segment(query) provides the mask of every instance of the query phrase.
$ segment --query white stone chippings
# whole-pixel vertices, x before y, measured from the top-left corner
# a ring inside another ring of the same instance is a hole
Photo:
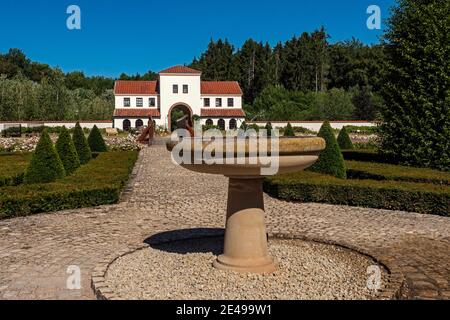
[[[374,264],[370,258],[355,252],[336,246],[297,240],[271,240],[269,246],[271,254],[279,262],[279,270],[270,274],[237,273],[215,269],[212,265],[217,253],[221,251],[223,238],[210,238],[206,239],[175,241],[167,244],[146,248],[121,257],[111,264],[106,275],[106,283],[120,298],[133,299],[242,299],[250,300],[269,299],[371,299],[375,293],[367,288],[367,267]],[[381,267],[383,280],[387,279],[387,272]]]

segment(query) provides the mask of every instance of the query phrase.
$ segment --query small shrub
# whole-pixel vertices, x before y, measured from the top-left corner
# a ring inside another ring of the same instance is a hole
[[[284,136],[287,137],[294,137],[295,135],[295,133],[290,123],[289,122],[284,130]]]
[[[60,131],[58,139],[56,143],[56,149],[64,167],[67,175],[71,175],[76,169],[80,167],[80,161],[72,139],[68,130],[64,126]]]
[[[94,126],[90,133],[88,137],[88,141],[90,148],[92,152],[105,152],[107,151],[107,147],[99,129],[98,129],[96,125],[94,125]]]
[[[81,164],[85,164],[89,162],[91,160],[92,156],[90,148],[85,136],[83,130],[78,122],[77,121],[73,134],[73,140],[79,159]]]
[[[272,127],[271,123],[269,122],[268,122],[265,127],[265,129],[267,133],[267,137],[271,137],[273,128]]]
[[[41,183],[47,183],[52,182],[65,176],[65,170],[57,152],[46,130],[44,130],[39,141],[30,163],[25,172],[24,179],[24,183],[28,184]]]
[[[347,131],[346,127],[344,126],[340,131],[337,140],[340,148],[344,150],[348,150],[353,149],[353,144],[351,140]]]
[[[336,139],[329,122],[325,121],[322,126],[318,134],[318,136],[323,138],[326,142],[326,148],[321,152],[318,160],[311,168],[312,171],[328,174],[342,179],[346,179],[346,171],[344,159]]]

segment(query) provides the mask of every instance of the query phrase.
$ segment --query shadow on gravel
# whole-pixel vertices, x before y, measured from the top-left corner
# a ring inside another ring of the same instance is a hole
[[[223,250],[223,245],[224,229],[218,228],[194,228],[190,229],[173,230],[156,234],[144,240],[144,243],[155,249],[168,252],[181,254],[194,253],[206,253],[210,252],[215,255],[221,254]]]

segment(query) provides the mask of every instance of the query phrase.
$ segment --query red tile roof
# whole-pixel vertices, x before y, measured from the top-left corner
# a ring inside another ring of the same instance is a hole
[[[157,81],[133,81],[119,80],[115,82],[114,93],[117,95],[124,94],[128,94],[132,95],[137,94],[147,95],[152,94],[157,94]]]
[[[185,66],[179,65],[178,66],[174,66],[164,70],[163,70],[158,73],[180,73],[197,74],[201,74],[201,71],[190,68]]]
[[[202,108],[201,111],[201,117],[245,117],[245,113],[242,109],[238,109],[212,108]]]
[[[240,87],[238,82],[234,81],[202,81],[201,84],[201,94],[227,94],[242,95],[242,91]]]
[[[149,116],[156,117],[160,117],[160,113],[158,109],[150,108],[121,108],[119,109],[115,109],[114,113],[114,117],[151,117]]]

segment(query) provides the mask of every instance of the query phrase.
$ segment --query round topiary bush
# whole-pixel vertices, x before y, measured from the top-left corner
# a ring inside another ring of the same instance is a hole
[[[290,123],[288,123],[284,131],[284,136],[287,137],[294,137],[295,135],[295,133]]]
[[[347,130],[345,126],[340,130],[337,140],[339,146],[342,150],[346,150],[353,149],[353,144],[350,138]]]
[[[318,160],[311,168],[312,171],[321,172],[319,173],[329,174],[339,178],[346,179],[346,171],[344,159],[332,129],[329,122],[325,121],[321,127],[318,136],[323,138],[326,142],[326,148],[321,152]]]
[[[105,152],[107,151],[107,147],[100,131],[96,125],[94,125],[94,126],[90,133],[88,137],[88,143],[92,152]]]
[[[88,143],[84,134],[83,130],[78,122],[77,122],[75,127],[74,129],[73,138],[72,138],[81,164],[85,164],[89,162],[92,158],[92,154]]]
[[[47,183],[52,182],[65,176],[65,170],[60,158],[48,134],[46,129],[42,133],[39,141],[34,152],[30,163],[24,174],[24,183],[28,184],[39,183]]]
[[[80,162],[75,146],[68,130],[63,126],[61,129],[58,139],[56,143],[56,149],[61,160],[67,175],[71,175],[76,169],[80,167]]]

